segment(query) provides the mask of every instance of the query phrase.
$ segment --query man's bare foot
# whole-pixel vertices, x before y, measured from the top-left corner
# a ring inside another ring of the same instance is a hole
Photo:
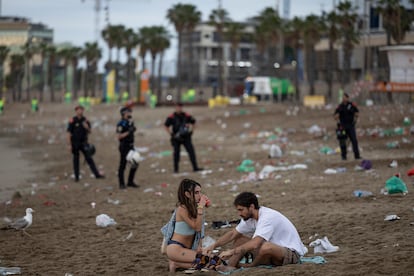
[[[234,270],[238,268],[232,266],[226,265],[228,266],[222,265],[218,265],[217,267],[216,265],[216,270],[218,271],[225,272],[229,272]]]

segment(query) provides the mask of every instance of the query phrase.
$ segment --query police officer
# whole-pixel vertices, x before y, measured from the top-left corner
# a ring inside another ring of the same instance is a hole
[[[70,119],[67,126],[68,138],[68,145],[73,155],[73,166],[74,170],[75,180],[77,183],[79,180],[79,156],[81,151],[85,158],[85,159],[96,178],[104,178],[104,175],[101,175],[97,169],[93,159],[92,158],[92,151],[88,150],[90,146],[88,143],[88,135],[91,131],[91,125],[87,118],[83,116],[84,108],[81,106],[76,106],[75,108],[76,116]]]
[[[347,147],[346,142],[348,137],[351,141],[355,159],[361,159],[359,151],[357,138],[356,136],[355,125],[357,122],[359,114],[359,111],[357,107],[353,102],[349,101],[349,95],[346,93],[344,93],[341,104],[339,104],[334,113],[334,117],[337,122],[339,133],[338,138],[340,146],[342,160],[347,160]]]
[[[118,172],[119,184],[120,189],[125,189],[126,187],[124,177],[124,173],[126,166],[127,162],[126,158],[130,150],[134,150],[134,133],[136,129],[132,120],[132,110],[128,107],[122,107],[120,111],[121,116],[121,120],[117,123],[117,127],[116,131],[118,135],[119,144],[120,160]],[[127,187],[137,188],[140,186],[134,183],[134,177],[139,165],[138,163],[136,166],[131,166],[128,177]]]
[[[192,136],[195,126],[196,120],[189,114],[183,111],[183,107],[182,103],[177,103],[175,112],[168,116],[164,124],[165,128],[167,132],[171,137],[171,143],[173,147],[174,151],[173,157],[174,165],[174,173],[178,173],[179,169],[180,151],[181,144],[183,145],[188,153],[194,172],[203,170],[203,168],[198,167],[196,159],[196,154],[192,142]]]

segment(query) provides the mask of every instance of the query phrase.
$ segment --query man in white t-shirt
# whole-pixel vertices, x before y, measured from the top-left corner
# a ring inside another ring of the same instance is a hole
[[[286,217],[277,211],[263,206],[259,207],[258,200],[255,194],[250,192],[243,192],[235,198],[234,203],[239,215],[242,219],[235,229],[232,229],[210,246],[206,248],[206,253],[211,252],[214,248],[219,247],[234,241],[233,248],[222,252],[219,256],[224,259],[228,259],[228,265],[227,270],[238,267],[240,259],[248,253],[252,253],[254,260],[250,263],[243,266],[272,265],[282,265],[299,263],[300,257],[307,253],[307,249],[303,244],[295,227]]]

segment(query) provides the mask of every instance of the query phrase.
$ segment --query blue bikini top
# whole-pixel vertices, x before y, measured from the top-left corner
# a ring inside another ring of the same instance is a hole
[[[195,230],[188,225],[185,221],[176,221],[175,226],[174,232],[181,235],[193,235],[195,234]]]

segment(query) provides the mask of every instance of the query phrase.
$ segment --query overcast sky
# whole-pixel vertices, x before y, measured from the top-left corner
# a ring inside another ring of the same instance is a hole
[[[54,30],[54,43],[70,42],[77,46],[83,46],[85,42],[95,41],[95,0],[1,0],[1,16],[19,16],[28,17],[33,23],[42,22]],[[175,36],[176,34],[173,27],[166,19],[167,10],[177,3],[189,3],[195,5],[202,13],[202,19],[207,20],[208,16],[213,9],[217,9],[220,0],[189,0],[185,1],[169,0],[101,0],[100,23],[100,30],[106,25],[105,6],[109,5],[109,23],[114,24],[122,24],[135,30],[143,26],[164,25]],[[283,4],[285,0],[222,0],[222,7],[228,11],[231,19],[239,21],[258,14],[266,7],[274,7],[278,4],[281,17],[284,9]],[[332,9],[335,0],[290,0],[290,18],[297,16],[305,16],[311,14],[320,14],[322,9],[328,11]],[[171,48],[166,53],[167,64],[176,58],[176,41],[173,39]],[[103,58],[107,59],[108,54],[105,45],[101,40],[100,45],[103,50]]]

